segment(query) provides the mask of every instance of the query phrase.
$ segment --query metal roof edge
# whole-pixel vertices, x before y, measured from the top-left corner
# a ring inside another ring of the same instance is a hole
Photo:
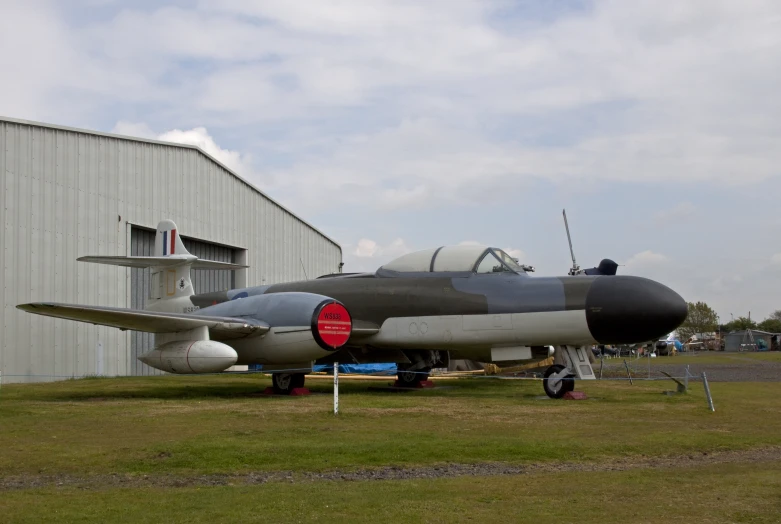
[[[193,149],[200,153],[256,192],[311,229],[333,244],[339,249],[341,259],[343,259],[343,253],[342,246],[333,239],[311,224],[269,196],[254,185],[196,145],[176,143],[99,131],[60,125],[9,117],[0,115],[0,122],[4,122],[66,131],[131,141],[174,147]]]

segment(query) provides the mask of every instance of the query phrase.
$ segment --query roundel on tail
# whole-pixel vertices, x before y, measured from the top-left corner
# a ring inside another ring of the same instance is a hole
[[[315,309],[312,320],[312,331],[315,339],[320,346],[327,350],[332,351],[336,350],[345,345],[350,337],[352,330],[352,320],[350,315],[345,306],[339,302],[335,301],[325,301]]]

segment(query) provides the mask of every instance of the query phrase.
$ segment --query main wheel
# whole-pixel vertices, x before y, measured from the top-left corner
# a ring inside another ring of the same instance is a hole
[[[559,373],[565,369],[564,366],[556,364],[549,367],[546,371],[543,378],[543,385],[546,395],[555,399],[561,398],[568,392],[574,390],[575,382],[575,375],[571,374],[567,375],[557,382],[549,378],[554,374]]]
[[[272,387],[275,394],[285,395],[289,395],[293,389],[304,387],[305,379],[305,374],[299,373],[294,374],[286,373],[274,373],[272,376]]]
[[[399,370],[397,373],[397,382],[400,387],[408,387],[413,388],[419,386],[420,382],[427,380],[429,376],[428,370],[412,371],[405,371]]]

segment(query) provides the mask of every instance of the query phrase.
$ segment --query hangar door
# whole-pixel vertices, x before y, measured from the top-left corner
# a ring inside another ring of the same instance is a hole
[[[196,294],[231,289],[235,287],[235,272],[220,270],[191,270],[191,277]],[[236,252],[233,248],[192,239],[182,236],[182,240],[186,249],[198,258],[217,261],[235,263]],[[164,373],[148,366],[137,360],[137,357],[153,349],[153,333],[131,332],[131,363],[132,375],[158,375]],[[148,296],[151,276],[150,269],[131,268],[131,309],[141,309],[145,307]],[[153,256],[156,231],[131,227],[131,256]]]

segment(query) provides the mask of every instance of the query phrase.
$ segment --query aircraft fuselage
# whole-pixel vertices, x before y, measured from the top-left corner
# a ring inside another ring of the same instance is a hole
[[[234,300],[251,309],[252,296],[275,293],[304,292],[331,297],[344,304],[354,319],[376,325],[380,331],[370,336],[352,338],[349,345],[391,349],[432,349],[456,351],[463,357],[491,361],[491,355],[506,347],[523,347],[641,342],[654,339],[674,329],[686,315],[686,304],[674,291],[654,281],[634,276],[593,276],[539,277],[510,273],[480,275],[471,273],[426,273],[398,276],[383,276],[379,274],[346,275],[192,296],[192,302],[208,315],[212,305]]]

